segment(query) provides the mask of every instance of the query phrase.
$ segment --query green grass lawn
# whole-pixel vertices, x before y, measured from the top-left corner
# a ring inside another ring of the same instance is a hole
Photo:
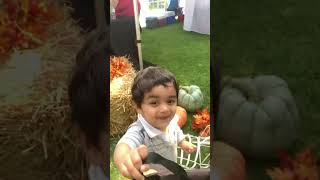
[[[141,35],[143,60],[147,61],[165,68],[175,74],[181,86],[182,85],[189,85],[193,84],[199,86],[204,96],[204,107],[209,107],[210,95],[209,59],[210,59],[210,37],[206,35],[203,35],[191,32],[187,32],[183,30],[182,24],[175,24],[153,29],[143,29]],[[120,138],[112,138],[110,145],[110,175],[111,179],[126,179],[120,176],[112,160],[112,156],[115,145]],[[197,134],[191,128],[192,113],[188,113],[188,120],[183,129],[184,133]]]
[[[284,79],[288,84],[296,101],[300,114],[301,119],[300,128],[300,136],[296,146],[291,150],[296,151],[306,145],[314,145],[319,156],[320,148],[320,113],[319,109],[320,105],[320,55],[319,51],[320,47],[320,16],[319,9],[320,1],[312,0],[302,1],[296,0],[274,1],[255,1],[251,0],[247,1],[227,1],[214,1],[211,21],[213,22],[214,58],[220,61],[222,75],[230,75],[238,77],[247,76],[254,76],[262,74],[274,74]],[[248,160],[248,179],[268,179],[264,172],[264,168],[274,165],[274,162],[263,162]]]

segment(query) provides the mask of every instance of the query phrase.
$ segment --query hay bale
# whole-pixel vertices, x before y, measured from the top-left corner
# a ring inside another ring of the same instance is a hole
[[[128,65],[123,72],[120,72],[120,76],[111,76],[110,89],[110,135],[113,137],[119,134],[125,132],[128,127],[136,118],[136,113],[132,99],[131,92],[131,87],[136,73],[128,59],[124,57],[118,57],[111,59],[111,65],[112,67],[112,60],[118,60],[123,62]],[[113,67],[109,70],[112,71]]]
[[[16,150],[22,154],[30,153],[35,154],[36,158],[41,159],[40,164],[48,169],[47,175],[52,179],[72,179],[82,180],[87,179],[87,163],[85,154],[79,143],[73,130],[70,119],[70,111],[67,90],[67,86],[72,69],[74,67],[76,54],[80,49],[85,41],[86,34],[80,33],[83,31],[69,15],[71,9],[66,6],[62,6],[60,12],[64,18],[60,21],[49,26],[48,30],[52,36],[47,39],[40,47],[31,51],[41,54],[41,71],[39,77],[34,80],[31,87],[32,92],[27,102],[15,105],[7,104],[0,104],[3,110],[0,114],[1,135],[0,142],[0,149],[4,146],[8,149]],[[2,156],[11,156],[11,152],[7,151]],[[38,178],[43,180],[43,177]]]
[[[22,124],[22,131],[25,135],[26,142],[30,143],[30,148],[34,147],[42,150],[42,154],[44,161],[51,164],[51,166],[54,170],[52,175],[57,179],[66,179],[66,173],[56,173],[59,172],[67,172],[70,179],[86,179],[87,174],[87,164],[84,151],[81,147],[80,143],[77,140],[76,132],[72,126],[70,118],[70,109],[68,100],[67,87],[63,87],[58,87],[45,97],[42,101],[36,108],[30,120]]]

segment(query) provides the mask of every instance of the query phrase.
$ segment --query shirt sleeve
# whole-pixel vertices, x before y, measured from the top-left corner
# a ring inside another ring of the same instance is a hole
[[[183,132],[179,126],[177,125],[176,129],[177,135],[177,139],[178,143],[181,142],[184,138],[185,140],[185,136]]]
[[[129,126],[128,130],[126,132],[121,138],[118,142],[117,144],[124,143],[128,145],[132,148],[136,148],[140,145],[143,144],[144,138],[144,136],[142,132],[141,131],[142,128],[136,125],[131,125],[133,126]]]
[[[173,121],[172,123],[177,139],[177,143],[178,143],[184,139],[185,139],[185,136],[182,130],[179,126],[177,122],[178,122],[179,117],[176,115],[175,116],[172,121]]]

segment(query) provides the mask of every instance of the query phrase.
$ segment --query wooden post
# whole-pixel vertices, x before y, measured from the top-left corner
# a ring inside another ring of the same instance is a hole
[[[138,54],[139,60],[140,70],[144,69],[143,68],[142,52],[141,49],[141,41],[140,28],[139,24],[138,9],[137,0],[133,0],[134,9],[135,23],[136,37],[136,41],[138,50]]]

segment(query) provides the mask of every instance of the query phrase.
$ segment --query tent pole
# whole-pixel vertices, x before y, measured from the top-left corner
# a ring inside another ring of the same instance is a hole
[[[134,10],[135,23],[136,37],[136,41],[138,50],[138,54],[139,60],[140,70],[144,69],[143,68],[143,64],[141,48],[141,41],[140,28],[139,24],[138,9],[137,0],[133,0]]]

